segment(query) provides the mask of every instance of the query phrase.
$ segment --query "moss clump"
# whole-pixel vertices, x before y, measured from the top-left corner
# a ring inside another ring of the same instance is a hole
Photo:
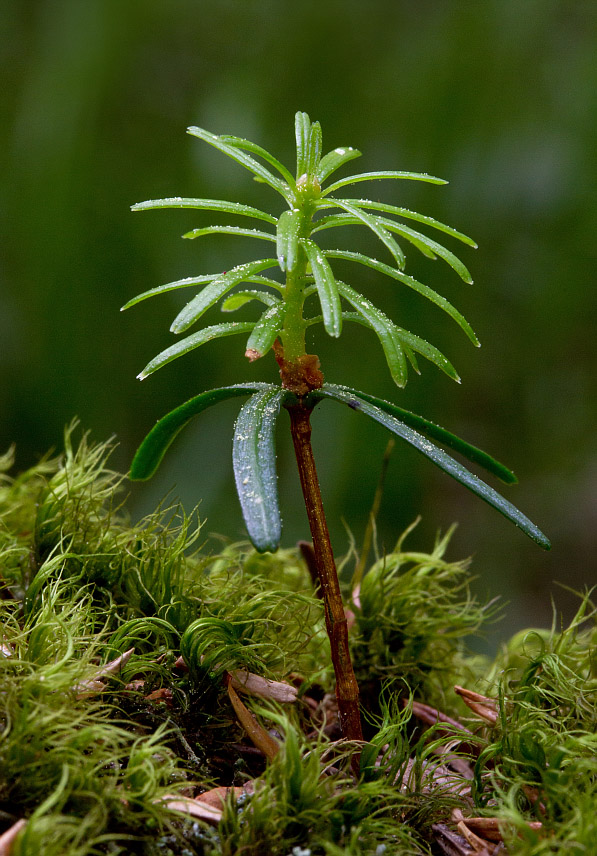
[[[339,743],[321,602],[297,550],[258,555],[243,543],[212,550],[200,544],[201,524],[177,508],[162,508],[135,524],[128,519],[122,500],[124,478],[108,468],[110,444],[93,444],[66,431],[65,452],[14,478],[9,453],[0,462],[0,732],[0,835],[22,820],[11,854],[177,854],[273,856],[451,852],[475,832],[487,843],[502,838],[509,854],[589,853],[597,836],[594,807],[597,803],[596,611],[586,595],[570,627],[517,634],[492,663],[467,654],[466,640],[493,611],[474,602],[468,590],[466,563],[446,560],[449,537],[439,538],[430,554],[408,552],[401,538],[393,552],[372,563],[350,605],[352,649],[361,684],[367,739],[357,780],[349,768],[350,747]],[[257,732],[251,743],[232,705],[227,684],[248,673],[285,684],[294,702],[242,695],[242,703]],[[216,787],[236,787],[216,809],[218,825],[173,809],[173,799],[191,801]],[[452,688],[460,684],[488,697],[470,712]],[[264,731],[280,749],[269,762],[258,746]]]

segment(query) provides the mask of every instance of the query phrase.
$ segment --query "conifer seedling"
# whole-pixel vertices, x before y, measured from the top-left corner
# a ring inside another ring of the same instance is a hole
[[[356,322],[373,331],[380,341],[391,376],[400,389],[406,385],[409,364],[418,374],[418,356],[431,362],[453,380],[460,380],[450,361],[431,343],[397,324],[349,284],[335,277],[335,260],[355,262],[355,271],[364,266],[420,294],[445,312],[477,347],[480,342],[462,314],[444,297],[404,272],[405,255],[399,241],[413,246],[426,257],[443,259],[464,282],[472,282],[468,269],[454,253],[419,230],[420,226],[474,247],[472,239],[433,218],[393,204],[343,195],[345,188],[382,180],[422,181],[441,186],[446,181],[423,173],[396,171],[364,172],[333,180],[332,175],[361,154],[353,147],[338,147],[323,156],[321,126],[299,111],[295,118],[297,164],[295,175],[261,146],[236,136],[214,134],[194,126],[188,132],[236,161],[282,197],[285,207],[279,216],[237,201],[174,197],[138,203],[132,209],[186,208],[229,214],[235,219],[231,225],[200,226],[183,236],[192,239],[213,233],[258,238],[275,246],[268,257],[243,262],[218,273],[192,276],[145,291],[128,302],[123,310],[156,295],[199,286],[199,290],[177,315],[170,328],[174,334],[186,333],[217,303],[225,314],[236,312],[254,300],[264,306],[258,321],[224,321],[188,334],[153,358],[138,376],[142,380],[172,361],[213,339],[238,334],[246,336],[245,355],[252,362],[272,351],[280,369],[281,385],[243,382],[201,393],[164,416],[144,439],[132,462],[130,478],[147,479],[154,473],[171,443],[190,419],[218,402],[235,397],[246,397],[236,421],[233,440],[233,465],[237,490],[249,537],[258,552],[277,550],[281,535],[273,430],[281,407],[286,408],[310,528],[336,679],[336,691],[343,735],[350,740],[362,740],[358,688],[350,658],[347,624],[310,441],[312,411],[321,401],[334,400],[375,420],[415,449],[506,517],[545,550],[551,547],[547,538],[521,511],[440,447],[449,448],[508,484],[517,482],[513,472],[487,454],[434,423],[366,392],[324,381],[318,357],[306,352],[306,334],[313,325],[322,323],[328,335],[338,339],[346,322]],[[348,249],[322,249],[316,241],[320,231],[357,225],[369,229],[380,242],[385,261]],[[259,222],[259,228],[236,225],[237,220]]]

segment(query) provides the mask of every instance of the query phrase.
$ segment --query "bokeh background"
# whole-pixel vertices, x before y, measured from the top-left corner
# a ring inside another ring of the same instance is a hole
[[[175,0],[4,0],[0,5],[1,96],[0,103],[0,449],[16,441],[18,467],[28,467],[51,447],[61,448],[63,427],[76,415],[98,441],[116,435],[115,466],[125,470],[138,443],[159,416],[201,390],[241,380],[277,379],[272,358],[248,366],[237,337],[210,344],[140,383],[134,378],[150,357],[170,343],[169,324],[186,293],[163,296],[119,315],[119,306],[136,293],[180,277],[228,268],[263,249],[218,236],[188,243],[179,239],[184,230],[210,222],[209,215],[185,211],[129,213],[135,201],[169,195],[206,196],[280,207],[279,199],[231,161],[183,132],[191,124],[248,137],[293,163],[293,113],[301,108],[322,121],[326,148],[352,144],[365,153],[356,168],[428,171],[451,181],[443,188],[407,182],[370,186],[378,197],[420,210],[475,236],[480,248],[461,252],[476,281],[465,286],[446,265],[407,254],[407,269],[454,302],[468,316],[484,346],[477,352],[447,316],[406,290],[361,271],[357,283],[400,324],[431,339],[450,357],[464,380],[459,387],[427,363],[403,392],[394,388],[375,338],[349,326],[339,343],[313,338],[329,380],[367,389],[439,422],[506,461],[522,482],[505,493],[547,532],[555,547],[545,555],[508,523],[406,447],[394,448],[378,525],[379,549],[388,549],[418,513],[424,518],[409,540],[412,548],[430,548],[436,531],[459,521],[450,557],[473,555],[477,591],[509,601],[506,619],[496,633],[551,621],[551,596],[569,613],[576,600],[552,581],[577,589],[597,581],[596,310],[594,279],[597,239],[597,4],[588,0],[449,0]],[[147,511],[168,492],[208,520],[203,531],[243,537],[242,520],[233,495],[230,446],[237,401],[208,412],[185,430],[153,483],[132,486],[129,506],[134,517]],[[360,543],[388,438],[380,427],[329,402],[313,417],[323,490],[337,554],[347,551],[350,531]],[[307,534],[282,413],[278,443],[286,545]],[[362,247],[377,255],[374,239],[359,238]]]

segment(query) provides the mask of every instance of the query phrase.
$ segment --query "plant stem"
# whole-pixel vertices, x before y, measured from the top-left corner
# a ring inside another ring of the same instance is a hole
[[[291,431],[304,500],[309,522],[324,607],[326,626],[330,642],[332,659],[336,680],[336,693],[342,734],[347,740],[363,741],[359,706],[359,691],[353,668],[348,645],[348,628],[334,559],[310,440],[311,434],[310,416],[312,409],[304,405],[300,400],[296,403],[287,405],[291,424]],[[358,755],[353,760],[358,765]]]

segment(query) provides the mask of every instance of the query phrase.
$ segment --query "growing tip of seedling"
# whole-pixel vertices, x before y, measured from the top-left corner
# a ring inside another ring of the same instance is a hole
[[[263,354],[253,348],[248,348],[245,353],[245,357],[251,362],[255,361],[263,356]]]

